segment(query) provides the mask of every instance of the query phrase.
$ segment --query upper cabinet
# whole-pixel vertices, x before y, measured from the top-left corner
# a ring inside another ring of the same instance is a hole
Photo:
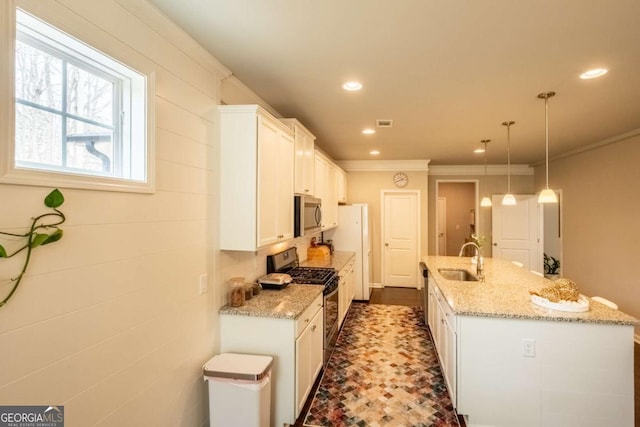
[[[227,250],[254,251],[261,247],[281,241],[293,238],[293,214],[294,140],[293,131],[259,106],[255,105],[219,105],[220,119],[220,249]]]
[[[314,146],[315,136],[309,131],[296,119],[281,119],[281,121],[291,128],[294,132],[294,191],[297,194],[313,196],[314,194]]]
[[[345,171],[338,167],[337,167],[337,175],[338,185],[337,189],[338,193],[338,203],[347,203],[347,175]]]
[[[334,228],[338,225],[338,172],[339,168],[330,161],[327,157],[316,151],[315,158],[315,196],[322,200],[322,231]]]

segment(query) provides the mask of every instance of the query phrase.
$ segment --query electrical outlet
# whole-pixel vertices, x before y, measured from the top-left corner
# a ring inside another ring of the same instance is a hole
[[[522,342],[522,353],[523,357],[535,357],[535,340],[533,339],[523,339]]]
[[[202,294],[206,293],[208,290],[208,278],[206,273],[199,275],[199,293]]]

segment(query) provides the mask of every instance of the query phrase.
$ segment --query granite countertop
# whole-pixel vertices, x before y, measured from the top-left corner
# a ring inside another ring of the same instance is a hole
[[[233,307],[226,305],[220,308],[219,313],[226,315],[239,315],[257,317],[264,317],[290,319],[295,319],[301,315],[308,306],[315,300],[317,296],[322,294],[323,288],[317,285],[291,284],[285,288],[280,290],[275,290],[263,289],[258,295],[254,296],[241,307]]]
[[[341,251],[334,251],[330,258],[327,260],[321,261],[311,260],[306,260],[300,263],[300,266],[307,267],[324,267],[333,268],[339,271],[355,256],[355,252]]]
[[[484,262],[485,282],[466,282],[447,280],[438,272],[439,268],[465,269],[475,275],[476,267],[469,257],[456,257],[428,256],[423,259],[427,266],[431,277],[439,287],[443,296],[457,315],[512,318],[589,323],[614,324],[640,326],[640,321],[620,311],[612,309],[591,299],[589,310],[585,312],[565,312],[541,307],[531,302],[529,291],[537,291],[552,283],[548,279],[541,277],[506,260],[485,258]]]
[[[264,317],[290,319],[296,319],[314,301],[317,296],[322,294],[323,287],[317,285],[291,284],[281,290],[263,289],[259,295],[254,296],[241,307],[233,307],[226,305],[220,308],[219,313],[227,315],[239,315],[257,317]],[[300,263],[300,266],[333,268],[339,271],[355,256],[355,252],[335,251],[328,260],[320,261],[305,261]]]

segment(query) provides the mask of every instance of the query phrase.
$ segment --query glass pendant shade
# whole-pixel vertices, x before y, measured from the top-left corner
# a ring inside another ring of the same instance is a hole
[[[502,205],[513,206],[511,205],[516,205],[516,200],[513,194],[509,193],[508,193],[503,197],[502,204]]]
[[[483,207],[491,207],[492,205],[492,201],[486,196],[484,196],[481,201],[480,206]]]
[[[557,195],[556,194],[553,190],[549,188],[546,188],[540,192],[538,199],[538,203],[558,203]]]
[[[558,203],[557,197],[554,191],[549,188],[549,136],[548,113],[548,99],[556,95],[554,91],[539,93],[537,98],[544,99],[545,105],[545,157],[546,185],[545,189],[540,192],[538,199],[538,203]]]

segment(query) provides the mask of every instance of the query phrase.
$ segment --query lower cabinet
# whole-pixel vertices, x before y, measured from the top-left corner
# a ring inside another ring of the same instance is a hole
[[[354,296],[355,292],[355,277],[354,268],[355,258],[352,258],[339,272],[340,279],[339,286],[339,296],[338,317],[339,325],[342,325]]]
[[[306,400],[321,369],[323,364],[323,319],[322,312],[320,309],[315,315],[308,325],[300,334],[296,340],[296,412],[296,418],[304,407]]]
[[[428,314],[429,324],[447,387],[449,391],[453,407],[456,408],[457,402],[457,336],[456,332],[457,324],[457,319],[455,314],[441,294],[437,287],[431,280],[429,283],[429,312]]]
[[[323,357],[323,297],[321,293],[297,319],[246,316],[229,314],[220,314],[220,351],[274,356],[271,375],[271,426],[280,426],[284,424],[294,424],[322,367]]]

